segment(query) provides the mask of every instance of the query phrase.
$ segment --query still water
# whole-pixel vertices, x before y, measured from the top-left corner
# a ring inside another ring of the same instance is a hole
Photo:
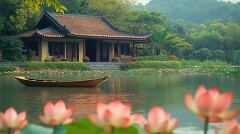
[[[130,75],[112,75],[110,79],[97,88],[61,88],[31,87],[26,87],[22,85],[16,80],[15,80],[11,74],[0,75],[0,110],[2,111],[11,106],[15,107],[18,111],[27,110],[30,121],[35,122],[37,121],[36,117],[42,112],[42,108],[45,103],[50,100],[54,102],[62,98],[66,102],[67,106],[76,110],[74,117],[79,118],[85,115],[89,112],[94,112],[95,108],[96,102],[101,101],[108,102],[114,99],[120,99],[123,101],[132,103],[134,112],[142,112],[145,116],[152,105],[156,105],[164,107],[167,111],[171,111],[173,117],[178,117],[179,121],[179,129],[176,130],[176,133],[189,134],[196,134],[201,133],[202,124],[197,117],[187,111],[184,106],[183,101],[183,96],[185,92],[189,92],[194,93],[199,84],[204,84],[209,88],[218,86],[222,92],[230,89],[234,92],[233,108],[240,108],[240,75],[207,74],[192,74],[158,73],[152,73],[154,74]],[[31,77],[42,78],[64,79],[73,80],[81,78],[89,78],[91,75],[83,75],[78,72],[73,73],[40,74],[31,74]],[[30,75],[29,73],[24,75]]]

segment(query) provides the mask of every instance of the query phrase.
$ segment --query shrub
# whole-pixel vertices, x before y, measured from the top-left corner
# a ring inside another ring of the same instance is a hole
[[[123,70],[132,69],[148,68],[149,70],[149,68],[154,69],[176,69],[181,67],[181,63],[177,61],[138,61],[134,62],[128,63],[122,65],[121,67]]]
[[[0,72],[9,72],[16,71],[17,67],[13,66],[1,66],[0,68]]]
[[[207,60],[211,59],[212,55],[211,51],[210,50],[206,48],[202,48],[202,49],[196,51],[195,50],[193,54],[194,58],[202,61],[205,60]]]
[[[166,55],[154,55],[152,56],[144,56],[136,57],[135,60],[138,61],[168,61],[169,59],[170,58]]]
[[[240,50],[235,50],[237,51],[233,51],[232,58],[232,60],[234,64],[238,64],[239,66],[240,62]]]
[[[27,62],[26,66],[25,64],[25,69],[28,70],[36,70],[51,69],[61,69],[76,70],[87,70],[91,69],[85,64],[80,62]]]
[[[170,55],[169,57],[169,61],[170,60],[176,61],[177,59],[178,58],[174,55]]]
[[[225,55],[224,51],[220,50],[216,50],[212,52],[212,59],[217,60],[224,60],[225,59]]]
[[[15,61],[25,61],[26,59],[27,58],[23,55],[23,51],[22,49],[23,45],[22,41],[18,39],[15,37],[1,37],[0,40],[0,49],[2,53],[3,58],[4,60]]]

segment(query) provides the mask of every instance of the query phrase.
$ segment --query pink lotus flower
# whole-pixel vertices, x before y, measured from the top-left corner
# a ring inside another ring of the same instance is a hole
[[[232,102],[233,95],[232,92],[226,92],[222,94],[220,94],[217,88],[211,89],[212,90],[207,90],[204,85],[199,85],[201,86],[197,89],[195,97],[193,98],[191,94],[187,93],[185,94],[184,99],[186,107],[192,112],[200,116],[203,120],[207,119],[211,122],[220,122],[224,120],[227,120],[235,118],[238,115],[239,111],[240,110],[234,110],[228,111],[228,109],[230,106]]]
[[[240,124],[238,124],[236,119],[232,119],[234,120],[226,121],[224,122],[222,128],[222,130],[223,134],[240,134]]]
[[[148,115],[148,119],[146,123],[145,122],[144,127],[146,131],[146,132],[151,133],[156,133],[162,134],[174,132],[173,131],[176,127],[177,129],[178,124],[178,120],[176,119],[171,119],[170,117],[170,113],[163,111],[165,110],[161,108],[156,106],[153,106],[149,112]],[[143,120],[142,120],[142,121],[146,122]]]
[[[131,105],[129,104],[125,105],[120,102],[121,101],[116,100],[114,101],[113,101],[108,104],[100,103],[102,102],[97,103],[97,115],[93,114],[89,114],[88,116],[91,121],[96,125],[100,127],[107,128],[113,127],[120,128],[126,128],[132,125],[135,121],[139,115],[140,114],[137,114],[131,115]]]
[[[18,130],[23,128],[24,127],[28,124],[28,121],[26,119],[26,115],[27,113],[25,111],[20,113],[21,114],[17,114],[16,110],[15,109],[11,107],[12,108],[8,108],[5,112],[5,113],[0,112],[0,129],[5,129],[9,128]]]
[[[55,105],[51,102],[47,102],[49,103],[45,104],[44,109],[44,115],[40,115],[39,118],[39,120],[43,123],[47,125],[55,126],[61,124],[67,124],[72,122],[73,121],[73,117],[72,119],[71,116],[73,112],[73,110],[71,109],[66,109],[66,106],[63,100],[58,101]]]

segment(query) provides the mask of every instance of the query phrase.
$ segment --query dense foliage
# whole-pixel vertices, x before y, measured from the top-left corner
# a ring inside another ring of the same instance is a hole
[[[16,38],[12,37],[0,37],[0,49],[2,56],[3,60],[12,61],[22,61],[26,60],[26,58],[23,54],[23,53],[22,49],[23,45],[22,41]]]
[[[178,21],[170,23],[173,24],[169,27],[169,31],[174,32],[175,32],[180,36],[184,38],[190,43],[194,46],[191,48],[185,51],[184,52],[183,58],[191,59],[206,60],[226,60],[234,63],[239,64],[238,56],[238,52],[240,48],[240,42],[239,38],[240,32],[240,25],[237,23],[230,22],[226,23],[222,22],[213,22],[198,24],[193,23],[184,21]],[[180,30],[177,29],[182,29]]]
[[[20,31],[24,29],[29,27],[32,28],[36,23],[41,14],[40,15],[40,10],[44,5],[44,4],[48,6],[53,6],[56,12],[62,12],[63,14],[66,9],[63,5],[60,4],[58,0],[1,0],[0,3],[0,35],[4,35],[15,34]]]

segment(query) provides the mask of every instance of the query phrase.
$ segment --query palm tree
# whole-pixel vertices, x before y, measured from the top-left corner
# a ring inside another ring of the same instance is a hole
[[[168,43],[169,41],[175,37],[175,35],[171,34],[168,33],[166,29],[163,29],[159,30],[155,30],[152,32],[151,39],[152,50],[153,54],[155,54],[160,55],[161,51],[162,48],[164,44]]]

